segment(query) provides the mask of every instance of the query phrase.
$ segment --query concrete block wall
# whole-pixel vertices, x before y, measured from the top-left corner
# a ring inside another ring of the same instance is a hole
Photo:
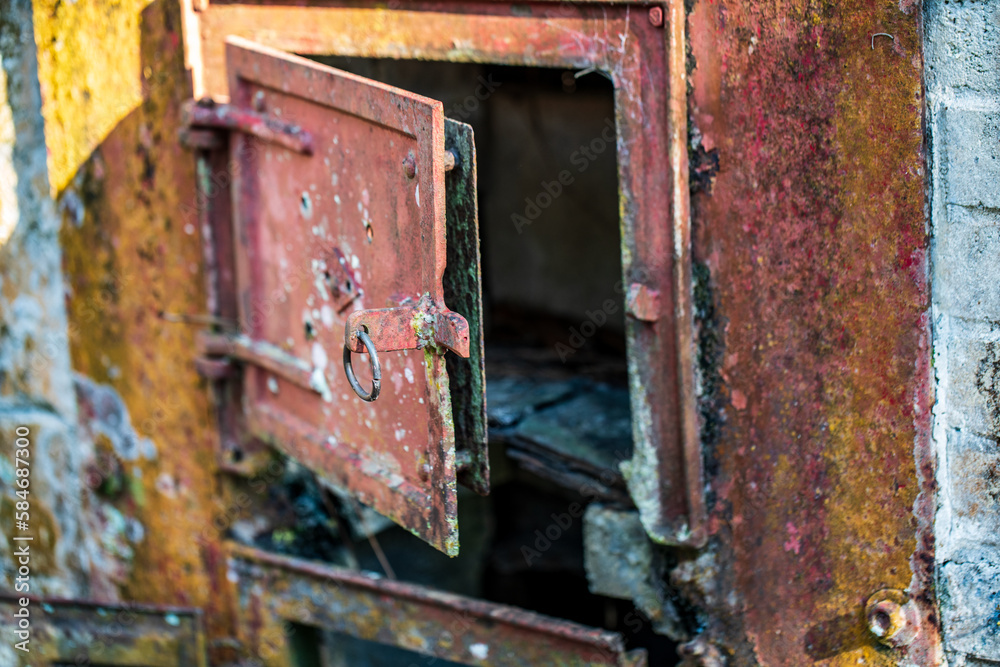
[[[944,641],[950,665],[1000,665],[1000,3],[996,1],[929,0],[924,4],[925,72],[928,141],[932,303],[936,394],[934,437],[938,458],[938,509],[936,529],[938,585]]]

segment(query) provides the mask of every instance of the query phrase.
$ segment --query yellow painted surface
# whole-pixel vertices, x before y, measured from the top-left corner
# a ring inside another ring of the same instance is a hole
[[[34,5],[34,22],[49,158],[50,182],[54,193],[60,192],[71,180],[79,167],[120,121],[139,105],[145,84],[140,59],[140,32],[141,12],[149,4],[148,0],[82,0],[76,3],[57,0],[35,0]]]

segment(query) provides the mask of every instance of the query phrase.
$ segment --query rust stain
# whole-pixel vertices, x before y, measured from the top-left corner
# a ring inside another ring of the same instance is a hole
[[[144,526],[145,538],[138,545],[118,594],[133,601],[204,607],[210,635],[232,636],[224,562],[218,556],[217,536],[211,528],[216,507],[216,435],[208,391],[194,369],[195,328],[160,319],[159,312],[203,313],[205,293],[197,215],[190,214],[195,197],[194,159],[179,145],[180,101],[191,95],[180,42],[180,7],[169,0],[148,5],[104,8],[108,13],[131,12],[111,29],[103,11],[65,18],[62,10],[46,13],[36,5],[36,24],[45,49],[71,39],[95,39],[92,47],[79,49],[79,60],[63,60],[46,54],[41,72],[47,127],[58,125],[57,115],[71,109],[81,117],[113,109],[116,114],[97,138],[72,126],[59,127],[50,146],[63,211],[62,233],[71,349],[74,368],[84,376],[112,387],[122,399],[138,435],[154,443],[156,455],[125,462],[122,472],[128,491],[115,503]],[[127,67],[88,61],[86,53],[118,54],[120,42],[138,47],[125,61]],[[113,78],[90,74],[103,68],[122,71]],[[66,178],[58,178],[58,169],[70,171]]]
[[[694,153],[717,156],[719,169],[694,197],[695,250],[710,270],[723,329],[726,388],[733,402],[716,451],[720,490],[712,524],[728,547],[744,609],[742,634],[728,638],[737,655],[769,665],[840,664],[935,664],[937,638],[931,585],[933,472],[929,455],[928,287],[923,189],[921,50],[918,19],[890,3],[776,1],[764,3],[727,0],[698,3],[689,18],[692,59]],[[911,589],[925,613],[920,638],[906,651],[888,652],[864,632],[863,604],[867,596],[881,588]],[[868,41],[874,32],[890,32],[896,40],[876,40],[874,51]]]

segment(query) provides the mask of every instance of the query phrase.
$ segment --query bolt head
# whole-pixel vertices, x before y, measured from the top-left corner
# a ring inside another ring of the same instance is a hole
[[[413,179],[416,175],[417,170],[415,154],[411,151],[404,159],[402,164],[404,173],[408,179]]]
[[[865,616],[869,632],[882,644],[891,647],[903,646],[912,642],[919,632],[919,624],[916,607],[904,590],[893,589],[884,589],[872,595],[867,602],[865,609]]]
[[[662,7],[652,7],[649,11],[648,15],[649,21],[654,27],[661,27],[664,23],[664,15]]]

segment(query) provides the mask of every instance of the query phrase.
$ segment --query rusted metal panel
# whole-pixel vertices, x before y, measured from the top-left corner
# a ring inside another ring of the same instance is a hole
[[[240,130],[230,137],[230,156],[234,166],[232,196],[239,333],[203,336],[203,351],[244,360],[243,403],[250,432],[284,451],[446,553],[457,554],[455,441],[444,349],[468,356],[470,343],[466,319],[444,307],[443,279],[446,240],[444,196],[445,155],[443,110],[440,103],[235,38],[227,46],[232,104],[205,117],[195,115],[202,106],[190,107],[192,124]],[[357,332],[365,330],[389,379],[377,401],[378,391],[359,401],[335,361],[341,350],[365,351]],[[267,144],[254,143],[263,126],[270,133]]]
[[[205,82],[201,94],[224,95],[229,91],[221,72],[225,36],[235,34],[294,53],[574,68],[595,68],[608,73],[616,85],[616,118],[624,282],[660,294],[656,321],[628,318],[627,327],[635,454],[625,467],[628,483],[649,534],[662,543],[698,545],[705,541],[703,465],[698,437],[693,365],[691,277],[687,207],[687,155],[684,11],[682,2],[517,2],[474,2],[406,2],[405,11],[361,2],[323,2],[306,6],[214,3],[198,15],[202,61],[197,80]]]
[[[467,356],[447,355],[446,362],[450,385],[458,455],[465,460],[465,465],[460,465],[458,475],[460,483],[482,495],[489,494],[490,485],[486,422],[485,350],[483,341],[482,280],[478,217],[477,166],[473,131],[470,125],[445,118],[445,143],[448,154],[455,155],[455,165],[445,176],[446,196],[447,262],[443,280],[445,302],[465,317],[468,325],[470,345]]]
[[[27,652],[16,651],[19,666],[44,667],[63,665],[98,665],[109,667],[207,667],[206,644],[201,610],[165,606],[109,604],[72,600],[30,598],[27,606],[20,605],[17,597],[0,596],[0,632],[8,646],[27,638]],[[27,609],[29,628],[23,638],[14,633],[19,629],[17,612]]]
[[[545,616],[517,608],[469,598],[348,569],[314,564],[234,544],[230,546],[230,567],[236,578],[246,627],[251,634],[243,639],[252,653],[266,653],[257,649],[271,628],[292,622],[321,628],[464,664],[497,667],[534,667],[539,665],[645,667],[645,650],[627,651],[619,634]]]
[[[717,495],[710,523],[724,550],[719,559],[732,574],[732,591],[739,599],[741,631],[718,629],[741,664],[789,665],[937,665],[940,660],[933,575],[934,465],[930,445],[931,395],[922,112],[920,11],[918,3],[719,0],[697,3],[689,21],[693,63],[691,107],[700,186],[692,202],[705,313],[714,309],[714,319],[702,323],[706,343],[705,376],[717,378],[717,388],[704,396],[719,436],[712,445]],[[865,601],[882,589],[903,589],[919,609],[919,631],[909,644],[889,651],[866,629]],[[714,613],[727,618],[735,608],[717,604]],[[871,40],[879,31],[893,34],[894,40]]]

